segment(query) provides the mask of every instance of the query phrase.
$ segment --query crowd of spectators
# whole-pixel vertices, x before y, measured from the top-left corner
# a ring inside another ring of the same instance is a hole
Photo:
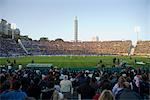
[[[129,53],[129,49],[132,43],[130,42],[132,41],[113,41],[95,42],[76,42],[58,41],[44,41],[26,40],[21,40],[22,43],[25,48],[29,54],[36,55],[112,55],[119,54],[126,55]],[[9,38],[2,38],[1,36],[0,43],[0,56],[7,56],[20,55],[24,55],[26,51],[25,52],[21,45],[22,44],[17,43],[16,41]]]
[[[46,54],[51,55],[71,55],[69,54],[78,55],[128,55],[130,52],[130,48],[132,44],[132,42],[130,41],[107,41],[99,42],[101,41],[97,42],[69,42],[65,41],[67,42],[61,41],[42,41],[41,43],[40,41],[41,47],[41,51]]]
[[[13,56],[26,54],[25,53],[24,51],[19,44],[14,40],[13,39],[5,38],[0,37],[0,56],[5,56],[3,57],[9,56]]]
[[[129,40],[127,41],[101,41],[93,42],[89,41],[83,42],[77,42],[59,41],[44,41],[26,40],[21,40],[22,43],[25,48],[28,52],[29,54],[36,55],[129,55],[131,51],[132,43],[133,42]],[[0,37],[0,56],[10,56],[21,55],[25,55],[26,53],[20,44],[16,42],[16,41],[9,38],[4,38]],[[150,53],[150,41],[138,41],[134,52],[135,55],[149,55]]]
[[[139,55],[150,55],[150,41],[138,41],[136,47],[135,46],[135,50],[134,54]]]
[[[130,67],[121,68],[121,69],[117,71],[117,70],[114,71],[113,69],[109,70],[102,68],[103,69],[89,70],[79,70],[61,69],[53,67],[50,68],[48,72],[41,72],[39,68],[39,70],[27,69],[28,68],[17,69],[13,70],[13,69],[9,67],[1,70],[0,77],[0,99],[3,100],[24,100],[22,99],[31,100],[40,100],[38,99],[47,100],[63,100],[72,99],[72,100],[76,99],[80,99],[101,100],[130,100],[128,99],[135,100],[146,100],[150,99],[149,95],[150,85],[149,81],[150,83],[149,77],[150,75],[149,70],[138,68],[139,69],[134,69]]]
[[[37,55],[41,55],[41,54],[38,42],[37,41],[25,40],[21,40],[21,41],[23,45],[30,54]]]

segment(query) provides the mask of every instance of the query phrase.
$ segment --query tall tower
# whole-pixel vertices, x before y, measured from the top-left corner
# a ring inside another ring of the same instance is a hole
[[[78,22],[77,17],[76,15],[74,22],[74,41],[77,42],[78,42]]]

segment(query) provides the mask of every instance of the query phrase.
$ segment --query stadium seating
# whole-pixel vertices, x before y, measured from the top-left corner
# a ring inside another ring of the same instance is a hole
[[[26,49],[30,54],[37,55],[41,55],[40,50],[38,43],[39,42],[28,40],[21,40],[22,43]]]
[[[41,51],[45,51],[43,52],[46,53],[50,55],[52,54],[54,55],[58,55],[62,54],[65,55],[69,54],[78,55],[128,55],[130,48],[132,44],[132,42],[130,41],[111,41],[95,42],[69,42],[57,41],[53,41],[47,42],[49,41],[43,42],[44,41],[40,42],[41,46]]]
[[[135,50],[134,54],[137,55],[150,55],[150,41],[138,41],[136,47],[135,46]]]
[[[0,38],[0,56],[13,56],[20,55],[21,54],[22,55],[26,53],[24,51],[20,46],[15,40],[3,38]]]
[[[94,42],[90,41],[78,42],[60,41],[44,41],[26,40],[21,40],[22,43],[28,52],[33,55],[129,55],[132,45],[132,41],[128,40],[129,41],[102,41]],[[21,45],[14,40],[8,38],[4,38],[0,37],[0,56],[7,56],[20,55],[24,55],[25,53],[24,49],[20,46]],[[150,41],[139,41],[138,40],[137,45],[135,48],[134,54],[137,55],[150,55]]]

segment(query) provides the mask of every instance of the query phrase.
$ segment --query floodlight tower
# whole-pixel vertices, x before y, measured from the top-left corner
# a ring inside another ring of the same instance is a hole
[[[78,23],[77,16],[75,16],[74,25],[74,41],[77,42],[78,42]]]

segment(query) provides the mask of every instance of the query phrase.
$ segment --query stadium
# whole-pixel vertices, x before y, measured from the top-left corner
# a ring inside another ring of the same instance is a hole
[[[43,37],[38,40],[32,40],[32,38],[27,38],[29,37],[21,35],[19,31],[15,31],[19,29],[15,29],[13,32],[11,28],[7,31],[5,31],[5,27],[7,26],[7,21],[3,19],[1,21],[1,25],[2,27],[0,40],[1,46],[0,52],[1,60],[1,65],[6,63],[9,59],[11,63],[12,61],[13,63],[15,59],[16,65],[22,64],[26,66],[29,63],[47,63],[51,64],[60,68],[63,67],[85,67],[83,68],[97,66],[100,61],[100,60],[107,59],[102,63],[110,67],[115,66],[115,62],[113,65],[113,59],[115,58],[119,65],[121,63],[120,60],[127,63],[132,66],[137,66],[141,64],[143,66],[149,66],[150,46],[150,41],[148,40],[143,41],[139,40],[136,44],[133,44],[131,40],[124,40],[102,41],[79,41],[78,38],[78,21],[79,20],[75,19],[74,31],[75,29],[74,38],[75,36],[74,41],[65,41],[59,38],[54,40],[47,40],[49,39]],[[140,64],[135,64],[138,62]]]
[[[78,31],[79,27],[78,17],[75,17],[73,21],[73,31],[74,40],[66,40],[61,38],[57,38],[53,40],[49,40],[47,36],[42,37],[38,40],[23,34],[22,33],[19,28],[16,28],[16,25],[9,22],[5,19],[1,19],[0,24],[0,99],[3,100],[149,100],[150,98],[150,39],[146,40],[139,40],[140,27],[138,26],[135,27],[135,33],[136,41],[130,40],[100,40],[97,36],[92,39],[94,40],[79,40],[80,35]]]
[[[51,68],[52,72],[54,72],[58,74],[58,71],[65,71],[60,74],[63,75],[63,76],[73,74],[73,72],[77,74],[81,74],[77,79],[81,78],[82,74],[85,74],[89,75],[94,74],[98,74],[97,70],[98,71],[103,71],[107,73],[111,73],[113,74],[118,72],[123,70],[121,69],[127,69],[129,68],[133,70],[138,68],[139,72],[140,70],[145,71],[144,75],[147,71],[149,74],[150,60],[149,56],[150,54],[150,41],[137,41],[137,43],[134,47],[131,40],[121,41],[86,41],[80,42],[77,40],[77,36],[75,34],[75,41],[71,42],[69,41],[65,41],[61,39],[51,40],[52,41],[45,39],[47,38],[42,38],[39,40],[33,40],[30,38],[23,36],[22,37],[19,33],[15,34],[11,31],[9,31],[9,35],[5,34],[5,31],[1,30],[0,43],[0,53],[1,59],[0,57],[1,73],[2,73],[8,70],[13,72],[9,74],[16,75],[11,77],[16,78],[19,76],[16,76],[18,72],[14,73],[13,71],[19,69],[19,72],[23,70],[27,70],[36,71],[36,74],[42,75],[46,77],[44,74],[46,73],[50,73],[49,71]],[[64,93],[65,98],[73,99],[77,99],[77,93],[76,95],[77,89],[74,94],[70,97],[66,94]],[[49,98],[42,89],[40,90],[41,87],[38,86],[41,94],[46,96],[42,96],[41,99],[47,99]],[[35,95],[29,92],[29,96],[35,97],[31,99],[39,99],[40,97]],[[6,20],[2,19],[1,21],[1,25],[4,25],[3,26],[7,24]],[[126,76],[127,73],[123,72],[121,74]],[[73,83],[76,81],[72,81],[72,84],[76,84],[77,85],[77,83]],[[50,94],[51,91],[45,92]],[[22,75],[28,75],[29,73]],[[83,81],[83,79],[78,82]],[[72,86],[75,88],[77,86]],[[82,97],[85,98],[89,98],[87,97]],[[36,91],[35,94],[37,94]],[[1,77],[2,79],[2,74]],[[2,87],[1,90],[3,89]]]

